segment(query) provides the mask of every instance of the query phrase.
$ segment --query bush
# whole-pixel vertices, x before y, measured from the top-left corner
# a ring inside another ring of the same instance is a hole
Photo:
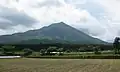
[[[43,58],[56,59],[120,59],[120,56],[113,56],[115,55],[111,56],[113,55],[109,56],[105,56],[99,55],[87,56],[88,55],[84,56],[82,55],[80,56],[35,56],[37,57],[30,56],[27,58]]]
[[[40,51],[40,55],[43,55],[41,56],[45,55],[46,49],[41,49]]]
[[[4,53],[4,49],[2,48],[0,48],[0,55],[3,55]]]
[[[26,56],[31,55],[33,51],[33,50],[26,48],[27,49],[23,49],[24,54],[22,55]]]
[[[58,55],[61,56],[65,55],[64,54],[60,52]]]
[[[2,48],[0,48],[1,49],[1,53],[4,55],[15,55],[15,46],[2,46]]]
[[[116,54],[120,54],[120,41],[119,43],[120,39],[119,37],[116,37],[114,40],[113,46],[114,48],[114,53]]]
[[[94,54],[101,54],[100,49],[97,45],[95,48],[94,46]]]
[[[66,50],[67,54],[68,53],[72,52],[70,50]]]
[[[56,52],[57,51],[57,47],[49,47],[47,50],[48,53],[52,52]]]
[[[101,54],[101,52],[94,52],[94,54]]]
[[[46,51],[46,53],[44,54],[49,55],[57,55],[54,53],[51,52],[57,52],[57,47],[49,47]]]

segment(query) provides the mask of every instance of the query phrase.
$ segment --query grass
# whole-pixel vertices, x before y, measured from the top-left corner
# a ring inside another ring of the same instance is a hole
[[[20,59],[0,59],[0,72],[119,72],[120,70],[120,60],[118,59],[108,59],[110,60],[104,59],[105,60],[99,59],[81,59],[83,60],[79,59],[38,59],[28,58],[30,59],[26,58],[22,58]]]
[[[69,52],[71,53],[64,52],[64,56],[69,56],[82,55],[95,55],[94,52]],[[101,51],[101,55],[113,55],[114,54],[113,51],[109,50],[107,51]],[[33,54],[31,55],[36,56],[40,56],[40,52],[33,52]]]
[[[27,58],[34,58],[47,59],[120,59],[120,56],[118,55],[82,55],[76,56],[78,55],[74,56],[69,56],[71,55],[67,56],[27,56]]]

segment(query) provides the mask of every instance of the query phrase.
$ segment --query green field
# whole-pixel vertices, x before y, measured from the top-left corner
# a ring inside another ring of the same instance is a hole
[[[28,58],[30,59],[24,58],[22,59],[0,59],[0,72],[120,72],[120,60],[118,59],[108,59],[110,60],[104,59],[36,59]]]

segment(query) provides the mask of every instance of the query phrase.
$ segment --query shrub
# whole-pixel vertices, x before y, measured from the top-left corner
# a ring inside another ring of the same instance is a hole
[[[23,49],[24,54],[22,55],[26,56],[31,55],[33,51],[33,50],[26,48],[27,49]]]
[[[46,49],[41,49],[40,51],[40,55],[43,55],[41,56],[46,55],[45,52],[46,54]]]
[[[97,45],[95,48],[94,46],[94,54],[101,54],[100,49]]]
[[[7,55],[15,55],[15,46],[2,46],[1,51],[2,49],[2,54]]]
[[[86,56],[80,55],[82,56],[38,56],[34,57],[30,56],[32,57],[29,56],[28,58],[44,58],[57,59],[120,59],[120,56],[113,56],[115,55],[108,56],[96,55],[90,56]]]

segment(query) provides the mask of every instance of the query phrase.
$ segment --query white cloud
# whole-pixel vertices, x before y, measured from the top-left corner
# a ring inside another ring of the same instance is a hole
[[[31,26],[32,24],[37,22],[37,20],[29,16],[23,12],[19,12],[19,11],[13,8],[9,8],[2,6],[0,6],[0,29],[5,29],[10,27],[19,25],[19,24],[27,26]]]
[[[35,19],[39,21],[38,23],[34,23],[30,24],[31,27],[28,28],[24,26],[26,23],[21,22],[19,23],[12,20],[12,21],[7,19],[0,16],[0,22],[6,22],[3,24],[7,24],[8,22],[9,26],[6,28],[10,27],[10,28],[14,29],[10,31],[7,29],[3,29],[4,25],[0,24],[0,28],[3,27],[0,30],[1,32],[1,34],[5,34],[18,32],[25,31],[31,29],[41,28],[42,27],[51,24],[51,23],[63,21],[72,26],[78,28],[78,29],[83,28],[87,29],[89,34],[98,38],[108,41],[112,40],[114,37],[120,35],[120,28],[119,30],[120,24],[120,9],[119,11],[120,2],[116,0],[0,0],[0,6],[1,6],[8,9],[8,12],[12,12],[16,14],[12,14],[13,15],[15,15],[14,18],[18,18],[20,17],[24,19],[24,17],[19,16],[22,15],[27,15],[30,19],[25,19],[31,21],[31,16],[34,20]],[[0,15],[4,15],[6,14],[1,14],[5,12],[5,9],[3,10],[2,11],[0,7]],[[13,26],[13,22],[17,24]],[[5,13],[10,15],[12,13]],[[28,23],[32,23],[27,21]],[[21,29],[24,28],[25,30]]]
[[[107,13],[105,19],[104,17],[105,20],[101,23],[104,23],[103,27],[104,26],[106,26],[107,32],[108,33],[106,33],[104,38],[106,38],[108,40],[112,39],[117,36],[120,36],[119,32],[120,30],[119,26],[120,28],[120,10],[119,9],[120,5],[120,1],[118,0],[97,0],[96,2],[102,6],[103,6],[103,7]]]

